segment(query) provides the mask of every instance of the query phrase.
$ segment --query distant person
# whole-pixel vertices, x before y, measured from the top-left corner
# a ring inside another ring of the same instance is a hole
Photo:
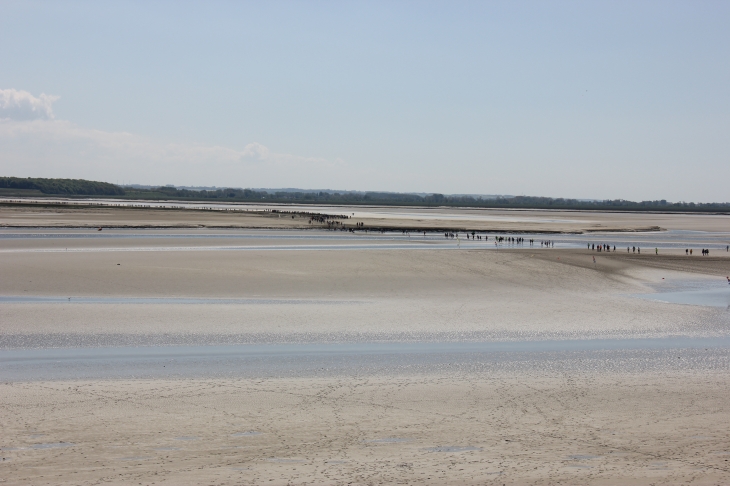
[[[689,256],[689,250],[687,249],[685,251],[687,256],[688,254]]]
[[[728,280],[728,284],[730,284],[730,276],[727,276],[726,279]]]
[[[690,257],[693,253],[693,249],[690,249],[689,251]]]
[[[657,256],[658,254],[658,248],[655,248],[655,252]]]
[[[640,247],[637,247],[637,253],[640,254]]]
[[[596,261],[595,256],[593,256],[593,262],[595,265]]]

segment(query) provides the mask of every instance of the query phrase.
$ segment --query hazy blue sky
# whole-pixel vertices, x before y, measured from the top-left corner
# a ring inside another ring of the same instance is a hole
[[[0,168],[2,175],[81,178],[153,184],[324,188],[459,193],[522,194],[566,197],[730,201],[730,2],[594,2],[376,2],[148,2],[1,2],[0,10]]]

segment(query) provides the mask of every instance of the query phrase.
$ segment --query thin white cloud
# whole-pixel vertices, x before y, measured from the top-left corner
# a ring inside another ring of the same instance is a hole
[[[169,183],[190,185],[271,186],[293,185],[308,186],[316,181],[311,179],[321,172],[345,174],[344,165],[340,160],[331,161],[323,158],[307,157],[275,152],[260,143],[249,143],[241,149],[219,146],[178,143],[166,143],[126,132],[110,132],[84,128],[68,121],[55,120],[52,105],[59,97],[42,94],[37,97],[28,92],[14,89],[1,89],[0,94],[0,171],[1,175],[84,178],[116,182],[129,181],[153,184]]]
[[[52,104],[60,97],[42,94],[38,98],[26,91],[11,89],[0,89],[0,119],[9,119],[19,121],[35,120],[40,119],[50,120],[54,118]]]
[[[43,119],[21,121],[6,118],[0,121],[0,171],[4,175],[47,177],[72,177],[120,182],[124,181],[153,184],[208,185],[247,187],[318,186],[320,174],[325,173],[331,176],[346,178],[349,172],[342,161],[273,152],[261,143],[249,143],[240,150],[228,147],[177,143],[164,143],[145,137],[125,132],[109,132],[84,128],[67,121]]]

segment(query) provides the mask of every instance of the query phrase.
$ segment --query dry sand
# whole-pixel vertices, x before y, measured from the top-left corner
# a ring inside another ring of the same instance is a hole
[[[730,482],[730,412],[727,399],[728,373],[672,373],[634,375],[586,374],[560,376],[438,375],[419,377],[241,380],[165,380],[37,382],[0,385],[3,455],[9,459],[0,466],[0,478],[9,484],[360,484],[572,484],[697,484],[718,485]]]

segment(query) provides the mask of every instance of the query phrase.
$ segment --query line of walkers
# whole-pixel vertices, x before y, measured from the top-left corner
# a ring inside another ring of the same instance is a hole
[[[588,245],[588,249],[590,250],[594,250],[600,252],[605,251],[607,252],[616,251],[616,247],[614,244],[613,249],[612,251],[611,246],[612,245],[602,244],[597,244],[599,245],[589,243]]]
[[[515,245],[523,245],[527,243],[532,247],[535,243],[535,239],[526,239],[522,237],[515,237],[493,236],[495,243],[503,243]],[[466,232],[466,239],[481,240],[489,241],[489,236],[476,234],[473,230],[472,233]],[[459,233],[455,232],[445,232],[443,237],[452,239],[459,238]],[[541,247],[554,247],[554,241],[540,241]],[[426,232],[424,232],[424,236],[426,236]]]

